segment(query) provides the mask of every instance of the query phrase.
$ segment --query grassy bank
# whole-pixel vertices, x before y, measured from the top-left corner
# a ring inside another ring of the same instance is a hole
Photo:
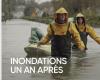
[[[23,19],[30,20],[30,21],[34,21],[42,23],[49,24],[53,21],[53,18],[49,17],[36,17],[27,16],[23,17]],[[100,27],[100,16],[96,17],[89,18],[87,19],[87,23],[95,27]]]
[[[96,17],[90,18],[89,17],[87,22],[95,27],[99,27],[100,29],[100,16]]]
[[[30,21],[34,21],[42,23],[49,24],[51,23],[53,19],[49,17],[36,17],[27,16],[23,17],[23,19],[30,20]]]

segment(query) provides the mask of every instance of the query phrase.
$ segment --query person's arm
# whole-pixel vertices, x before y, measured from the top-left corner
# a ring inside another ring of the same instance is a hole
[[[98,36],[96,32],[91,26],[87,26],[87,31],[90,37],[94,40],[99,44],[100,44],[100,36]]]
[[[41,39],[39,43],[43,45],[44,44],[48,43],[50,41],[52,34],[52,30],[51,32],[50,24],[47,29],[47,33],[46,36],[45,36]]]
[[[72,35],[72,36],[76,43],[79,49],[81,50],[85,49],[85,46],[83,42],[80,37],[79,33],[76,28],[74,24],[72,22],[71,25],[69,29],[71,30],[69,30]]]

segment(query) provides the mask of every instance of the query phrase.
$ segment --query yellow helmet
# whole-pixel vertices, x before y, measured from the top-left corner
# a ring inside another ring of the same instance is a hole
[[[81,13],[79,13],[75,16],[78,17],[83,17],[85,16]]]
[[[58,13],[62,14],[63,13],[68,13],[66,9],[62,7],[60,8],[56,11],[56,15]]]

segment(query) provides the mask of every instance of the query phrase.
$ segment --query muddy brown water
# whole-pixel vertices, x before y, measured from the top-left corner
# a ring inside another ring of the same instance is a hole
[[[36,23],[24,20],[19,19],[15,19],[13,20],[7,21],[5,24],[3,21],[2,26],[2,58],[2,80],[100,80],[100,45],[98,45],[95,41],[90,38],[89,37],[88,45],[88,49],[85,56],[81,57],[78,55],[72,56],[72,59],[70,64],[66,65],[64,69],[64,73],[62,75],[58,74],[52,74],[48,73],[40,74],[41,73],[35,74],[34,73],[22,74],[24,73],[20,74],[21,73],[17,74],[18,73],[12,74],[10,70],[11,66],[10,59],[12,57],[25,57],[26,55],[25,50],[24,52],[24,47],[28,45],[28,39],[30,34],[30,30],[32,26],[42,27],[47,25]],[[99,28],[95,28],[96,32],[100,35],[100,30]],[[20,66],[24,68],[27,65],[18,65],[16,66]],[[40,65],[34,65],[37,67]],[[41,65],[44,66],[46,65]]]

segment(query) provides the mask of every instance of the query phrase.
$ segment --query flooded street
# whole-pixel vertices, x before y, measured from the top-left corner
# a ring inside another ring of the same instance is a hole
[[[62,75],[59,75],[61,79],[55,79],[53,75],[52,77],[53,74],[46,73],[44,74],[16,74],[12,74],[10,70],[11,66],[10,59],[12,57],[26,57],[26,52],[25,54],[24,47],[25,47],[29,44],[28,41],[30,34],[31,28],[32,26],[39,27],[44,30],[42,31],[45,32],[46,30],[47,25],[39,23],[28,21],[19,19],[15,19],[13,20],[7,21],[5,24],[3,21],[2,26],[2,57],[2,80],[100,80],[100,49],[100,45],[99,45],[93,40],[89,37],[88,44],[88,49],[86,53],[86,56],[81,58],[73,56],[70,64],[66,65],[64,71],[66,72]],[[96,32],[100,35],[100,28],[95,28]],[[24,67],[27,65],[18,65]]]

